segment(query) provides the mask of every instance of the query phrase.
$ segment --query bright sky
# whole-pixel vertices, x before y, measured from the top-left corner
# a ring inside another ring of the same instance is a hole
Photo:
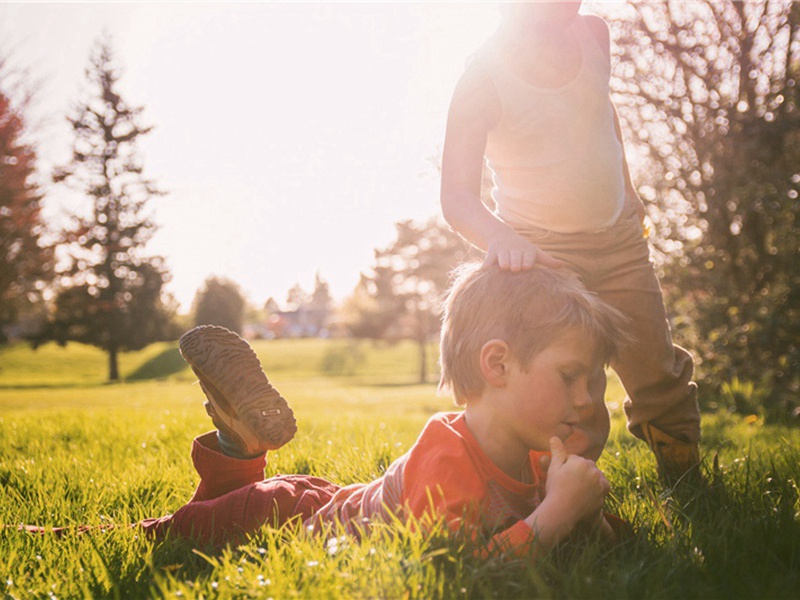
[[[156,127],[141,143],[147,173],[169,194],[152,202],[160,229],[147,249],[166,256],[173,279],[168,287],[186,311],[205,278],[214,273],[235,280],[256,306],[273,297],[283,304],[288,289],[297,282],[310,291],[317,270],[330,284],[335,299],[350,294],[361,272],[371,267],[374,248],[388,245],[394,237],[394,222],[405,219],[423,220],[439,213],[437,168],[450,93],[468,57],[496,27],[500,16],[495,3],[88,3],[0,3],[0,49],[41,82],[34,117],[41,123],[34,132],[44,173],[69,159],[72,137],[64,117],[80,94],[91,47],[104,31],[109,32],[123,69],[122,91],[129,103],[145,106],[143,121]],[[73,199],[64,189],[48,187],[45,213],[55,224]]]

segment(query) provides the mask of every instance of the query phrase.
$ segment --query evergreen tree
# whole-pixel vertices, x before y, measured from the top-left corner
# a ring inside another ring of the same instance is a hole
[[[319,334],[327,325],[333,300],[330,293],[329,284],[321,277],[318,271],[315,276],[314,290],[311,295],[308,305],[311,323],[316,333]]]
[[[225,327],[230,330],[241,334],[243,330],[244,318],[247,301],[236,283],[225,278],[211,277],[205,281],[202,289],[198,291],[194,303],[195,325],[206,325],[211,324]]]
[[[439,331],[441,302],[448,286],[450,272],[469,255],[470,248],[459,236],[438,220],[433,219],[425,223],[406,221],[396,223],[397,237],[388,248],[375,250],[375,264],[370,273],[363,274],[354,294],[345,304],[344,313],[349,316],[351,330],[357,336],[413,339],[419,346],[419,382],[427,381],[427,345]]]
[[[7,328],[12,325],[33,305],[39,305],[44,284],[51,278],[53,252],[41,241],[46,229],[41,217],[41,205],[42,195],[36,182],[36,155],[34,147],[24,141],[25,123],[22,110],[12,99],[12,91],[4,89],[11,84],[5,76],[8,71],[8,63],[0,59],[0,342],[5,341]]]
[[[144,247],[156,228],[147,211],[150,201],[163,193],[144,175],[137,147],[138,139],[152,129],[139,124],[143,107],[131,106],[121,98],[118,87],[120,72],[115,62],[109,40],[105,39],[97,43],[92,53],[86,75],[90,90],[68,118],[74,135],[72,161],[54,171],[54,182],[68,182],[90,200],[89,210],[75,211],[72,226],[66,230],[62,241],[69,253],[69,266],[62,272],[61,289],[48,336],[62,343],[71,340],[92,344],[108,351],[108,380],[117,380],[119,376],[117,356],[120,351],[139,348],[168,334],[169,315],[163,300],[162,288],[168,275],[161,259],[144,255]]]

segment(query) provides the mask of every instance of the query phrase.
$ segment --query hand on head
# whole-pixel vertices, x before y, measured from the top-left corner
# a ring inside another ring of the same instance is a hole
[[[490,266],[495,264],[502,270],[517,272],[531,269],[536,264],[549,268],[557,269],[564,266],[563,262],[553,257],[523,237],[512,231],[489,240],[487,252],[483,265]]]

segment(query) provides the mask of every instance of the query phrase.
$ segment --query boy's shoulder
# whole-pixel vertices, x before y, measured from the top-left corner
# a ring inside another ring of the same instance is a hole
[[[481,475],[477,466],[481,459],[476,456],[475,443],[466,426],[463,412],[452,412],[433,415],[428,421],[417,440],[407,454],[403,468],[404,491],[407,499],[412,498],[423,501],[427,495],[426,489],[459,490],[462,494],[478,493],[483,488]]]
[[[592,34],[600,46],[606,54],[610,54],[610,34],[608,25],[604,19],[596,15],[587,14],[585,15],[579,15],[577,18],[581,20],[583,24]]]
[[[496,54],[491,47],[480,50],[471,58],[455,87],[451,101],[449,114],[450,118],[463,123],[481,123],[485,129],[491,128],[499,118],[500,108],[500,100],[493,79],[492,74],[496,67]]]
[[[473,444],[473,439],[466,426],[463,412],[446,412],[435,414],[429,419],[411,450],[407,467],[422,472],[430,472],[438,470],[442,466],[446,464],[445,468],[450,468],[469,459]]]

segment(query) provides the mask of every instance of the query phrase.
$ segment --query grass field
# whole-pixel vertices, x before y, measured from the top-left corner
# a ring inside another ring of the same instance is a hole
[[[0,530],[0,593],[7,598],[157,597],[390,598],[800,598],[800,432],[725,413],[704,415],[703,452],[710,470],[715,457],[720,467],[710,475],[717,485],[702,494],[677,494],[659,485],[647,448],[624,431],[620,387],[613,384],[609,400],[614,420],[608,450],[600,462],[613,486],[607,508],[634,524],[635,537],[611,549],[594,540],[564,546],[533,565],[519,560],[478,561],[467,546],[443,533],[427,536],[402,529],[390,537],[378,530],[360,543],[303,538],[265,528],[246,545],[216,554],[175,539],[156,543],[127,528],[61,538],[23,534],[9,528]],[[0,349],[0,523],[50,525],[125,523],[173,512],[189,498],[197,481],[188,452],[192,438],[211,428],[202,408],[203,395],[172,344],[158,344],[122,357],[123,384],[104,385],[105,357],[97,350],[77,345],[44,347],[34,352],[23,346]],[[295,442],[270,455],[267,475],[296,472],[319,475],[341,484],[370,480],[411,445],[430,414],[453,407],[450,399],[437,396],[434,384],[415,384],[416,356],[413,345],[379,346],[332,339],[259,342],[255,347],[274,383],[292,403],[301,429]]]

